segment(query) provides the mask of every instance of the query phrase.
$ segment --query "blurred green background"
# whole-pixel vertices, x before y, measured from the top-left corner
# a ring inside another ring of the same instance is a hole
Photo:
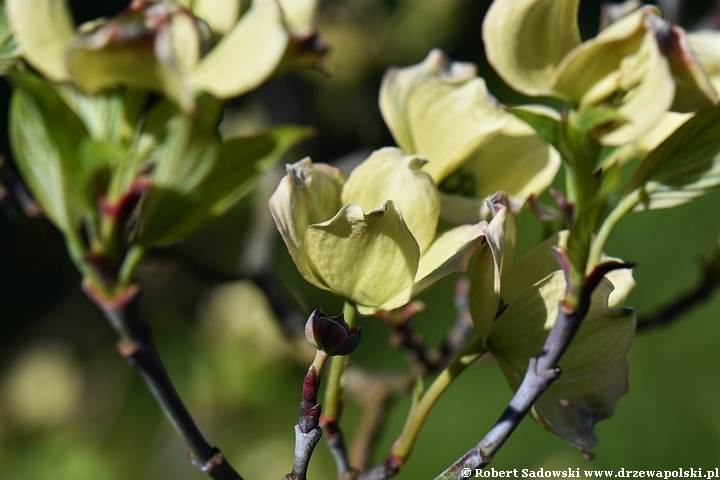
[[[139,378],[116,354],[112,330],[79,289],[79,278],[66,255],[60,235],[45,221],[27,218],[9,201],[0,207],[0,480],[205,479],[186,460],[186,448],[172,431]],[[290,470],[301,383],[307,365],[298,360],[296,344],[288,340],[261,289],[244,277],[261,276],[282,301],[281,308],[306,315],[318,305],[333,315],[341,310],[341,301],[308,285],[298,274],[268,217],[265,203],[283,170],[279,167],[252,197],[194,238],[151,255],[141,271],[143,316],[153,327],[158,348],[172,379],[209,440],[218,446],[247,479],[279,479]],[[488,0],[336,0],[321,2],[320,33],[332,48],[326,63],[329,76],[306,72],[275,79],[233,105],[234,110],[255,122],[294,122],[318,126],[319,136],[296,149],[287,162],[310,154],[315,161],[351,163],[372,149],[393,143],[376,107],[381,75],[388,66],[418,63],[432,47],[442,47],[453,59],[476,62],[491,91],[506,104],[524,100],[502,84],[484,60],[480,28]],[[614,417],[598,424],[597,458],[590,463],[563,441],[526,419],[493,461],[496,468],[676,469],[720,467],[720,296],[716,296],[672,325],[639,334],[630,352],[630,393],[621,399]],[[678,208],[631,215],[622,221],[606,252],[636,263],[637,286],[628,303],[636,307],[639,317],[674,299],[697,281],[699,260],[713,251],[720,235],[720,191]],[[413,454],[397,479],[432,478],[480,439],[510,400],[511,392],[494,361],[486,359],[466,371],[440,401],[427,422]],[[424,296],[428,311],[415,317],[415,326],[430,345],[437,345],[454,320],[454,278],[447,279]],[[372,371],[406,367],[406,355],[388,345],[389,332],[377,319],[365,318],[363,340],[352,361]],[[394,403],[374,461],[382,461],[401,429],[410,401],[403,397]],[[124,2],[87,2],[71,2],[79,22],[118,11]],[[519,217],[519,250],[526,251],[542,238],[541,224],[525,212]],[[310,478],[334,478],[334,468],[326,447],[319,445],[311,463]],[[713,1],[682,1],[681,23],[690,27],[707,14]],[[591,36],[599,19],[599,2],[581,3],[583,35]],[[358,421],[359,407],[348,400],[342,423],[349,436]],[[302,318],[287,314],[287,328],[302,326]],[[0,148],[9,157],[6,128],[3,124]],[[7,111],[8,86],[3,83],[2,108]]]

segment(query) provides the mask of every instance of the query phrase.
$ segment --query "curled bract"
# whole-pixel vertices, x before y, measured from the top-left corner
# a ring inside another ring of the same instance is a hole
[[[664,21],[655,7],[643,7],[616,21],[590,40],[581,41],[577,24],[578,0],[497,0],[491,5],[483,25],[483,36],[489,61],[501,77],[513,88],[528,95],[556,97],[569,103],[580,112],[596,109],[616,110],[616,115],[598,133],[601,142],[607,145],[620,145],[630,142],[653,127],[658,117],[668,110],[687,112],[718,104],[718,96],[709,79],[691,49],[685,31]]]
[[[97,20],[81,25],[77,31],[65,0],[8,0],[8,16],[15,36],[27,61],[50,80],[61,82],[71,82],[86,93],[93,94],[107,88],[121,85],[161,93],[186,110],[193,108],[195,95],[205,92],[222,99],[234,97],[257,87],[274,73],[284,58],[297,30],[308,36],[312,26],[315,2],[307,1],[284,13],[278,0],[253,0],[247,11],[241,11],[240,2],[227,0],[184,2],[136,0],[115,18]]]
[[[472,187],[465,194],[478,198],[485,198],[501,190],[507,193],[520,205],[532,194],[538,194],[550,185],[560,165],[559,155],[526,124],[504,110],[488,91],[484,80],[477,76],[476,67],[471,63],[452,62],[439,50],[433,50],[422,63],[408,67],[388,69],[384,77],[380,92],[380,107],[383,117],[398,145],[407,153],[422,155],[430,161],[422,168],[439,184],[458,171],[472,179]]]

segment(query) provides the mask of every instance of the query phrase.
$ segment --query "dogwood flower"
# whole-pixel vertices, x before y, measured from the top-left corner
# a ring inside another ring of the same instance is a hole
[[[356,304],[360,313],[369,314],[401,307],[441,278],[453,272],[465,270],[470,256],[482,244],[482,230],[487,224],[463,225],[437,235],[440,206],[439,194],[431,176],[421,169],[427,160],[416,155],[406,155],[398,148],[384,148],[373,153],[347,177],[337,168],[324,164],[315,164],[308,158],[287,166],[288,172],[268,202],[277,226],[299,271],[308,282]]]
[[[655,7],[643,7],[620,19],[586,42],[581,41],[577,20],[579,0],[497,0],[491,5],[483,24],[483,37],[489,62],[506,83],[518,91],[533,96],[550,96],[566,101],[580,113],[598,109],[615,113],[599,133],[600,141],[606,145],[620,145],[628,143],[653,127],[660,116],[667,111],[689,112],[718,103],[718,96],[690,48],[685,30],[664,21]]]
[[[81,25],[77,32],[66,2],[62,0],[7,0],[6,5],[11,27],[26,60],[50,80],[58,82],[72,82],[85,93],[94,94],[106,88],[121,85],[162,93],[186,110],[193,108],[195,96],[202,91],[222,99],[233,97],[253,89],[267,79],[279,66],[294,32],[309,35],[315,1],[305,0],[290,8],[285,16],[278,0],[254,0],[247,11],[241,12],[241,3],[236,1],[170,1],[134,0],[124,12],[112,19],[101,19]],[[294,29],[287,28],[286,19]]]
[[[379,103],[383,117],[399,147],[406,152],[425,156],[430,161],[422,168],[439,184],[458,169],[472,180],[471,191],[465,193],[481,200],[501,190],[507,193],[515,205],[521,206],[530,195],[538,194],[547,188],[554,178],[560,164],[559,154],[528,125],[507,112],[488,91],[484,80],[478,76],[475,64],[452,62],[439,50],[433,50],[422,63],[404,68],[391,68],[386,72],[381,86]],[[479,205],[485,206],[484,199]]]

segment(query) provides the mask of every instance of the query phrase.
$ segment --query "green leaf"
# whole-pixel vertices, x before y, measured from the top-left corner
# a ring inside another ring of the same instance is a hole
[[[208,126],[205,117],[210,116],[206,109],[201,109],[194,115],[178,113],[168,119],[162,114],[149,128],[155,138],[164,138],[164,142],[159,146],[153,156],[155,163],[151,187],[144,202],[141,222],[140,241],[146,245],[170,241],[187,234],[199,227],[199,223],[188,218],[193,206],[201,200],[201,195],[197,188],[213,168],[221,142],[216,131]],[[162,104],[159,109],[166,109]]]
[[[628,392],[628,364],[626,358],[621,360],[600,374],[583,381],[568,383],[556,382],[538,399],[531,413],[534,419],[546,429],[558,435],[572,445],[585,451],[589,451],[598,443],[594,427],[597,422],[612,417],[619,398]]]
[[[74,89],[65,98],[78,116],[82,120],[91,136],[95,139],[101,141],[129,145],[134,138],[139,118],[147,97],[146,93],[129,89],[112,90],[100,95],[87,96]]]
[[[132,155],[127,149],[117,144],[99,141],[86,137],[79,146],[78,153],[80,168],[76,175],[74,184],[69,186],[89,209],[94,209],[99,194],[106,194],[110,181],[110,177],[117,165],[128,162]]]
[[[0,5],[0,75],[3,75],[12,67],[16,60],[20,55],[20,50],[10,28],[4,5]]]
[[[188,131],[189,121],[183,117],[172,131],[163,149],[161,164],[153,181],[143,212],[143,224],[140,239],[146,245],[165,243],[189,234],[200,228],[211,219],[223,214],[249,193],[256,184],[261,174],[277,161],[291,146],[311,135],[312,129],[289,126],[277,127],[256,135],[234,138],[222,143],[208,130],[197,129],[193,132]],[[189,139],[183,140],[189,134]]]
[[[521,106],[519,107],[513,107],[508,109],[509,112],[532,127],[545,141],[556,147],[558,143],[558,137],[560,130],[560,119],[558,113],[542,107],[539,108],[527,106]]]
[[[81,181],[84,170],[78,149],[87,132],[82,123],[55,91],[52,86],[35,76],[28,74],[14,74],[12,78],[14,86],[10,109],[10,139],[16,161],[23,178],[48,217],[58,228],[67,234],[73,234],[79,216],[78,207],[85,202],[74,197],[71,187]]]
[[[638,169],[626,188],[625,196],[638,191],[642,199],[636,210],[668,208],[685,203],[704,194],[720,185],[720,106],[700,112],[677,129],[643,160]]]
[[[197,114],[191,115],[179,114],[168,121],[168,133],[162,148],[153,176],[153,185],[170,188],[183,193],[189,193],[199,185],[213,166],[221,141],[217,132],[209,118],[218,113],[211,107],[212,112],[202,108]]]
[[[598,421],[610,416],[619,397],[626,392],[627,376],[624,360],[634,338],[636,320],[633,309],[622,307],[613,309],[610,300],[613,285],[606,277],[593,293],[588,313],[574,339],[559,362],[563,374],[540,398],[533,411],[533,417],[546,428],[556,433],[575,446],[588,450],[596,444],[594,425]],[[566,282],[563,272],[558,270],[523,290],[495,322],[488,338],[488,345],[513,389],[517,390],[527,368],[529,358],[541,351],[548,333],[556,320],[560,303],[565,296]]]
[[[558,261],[552,253],[552,247],[566,248],[569,233],[566,229],[549,237],[527,253],[510,268],[503,277],[502,290],[503,301],[511,305],[522,291],[530,287],[537,281],[560,269]]]
[[[293,126],[278,126],[261,133],[249,136],[232,138],[222,144],[216,165],[203,186],[203,190],[207,192],[206,198],[214,215],[222,215],[253,190],[262,174],[279,160],[290,148],[314,135],[315,130],[309,127]]]
[[[524,373],[529,358],[541,351],[549,331],[555,323],[560,303],[565,296],[566,282],[563,271],[557,270],[521,292],[518,296],[498,318],[494,324],[488,340],[492,353],[508,362],[516,371]],[[559,362],[562,372],[562,379],[557,383],[570,383],[583,380],[599,374],[618,362],[628,351],[634,337],[635,327],[635,315],[633,309],[624,307],[610,308],[608,302],[609,296],[614,287],[609,280],[604,279],[593,293],[589,311],[576,336]]]
[[[576,113],[571,117],[573,118],[572,125],[578,131],[578,136],[583,137],[593,135],[596,139],[601,130],[611,128],[617,128],[624,123],[624,121],[618,109],[606,107],[590,107],[582,111]]]

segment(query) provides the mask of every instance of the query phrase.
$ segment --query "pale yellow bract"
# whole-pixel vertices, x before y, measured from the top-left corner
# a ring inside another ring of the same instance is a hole
[[[529,126],[506,111],[488,91],[484,80],[477,76],[476,67],[470,63],[450,62],[440,50],[433,50],[422,63],[404,68],[391,68],[386,73],[381,86],[379,103],[382,114],[398,146],[408,153],[422,155],[430,161],[423,169],[438,184],[459,168],[473,176],[475,184],[474,198],[483,199],[501,191],[509,195],[515,205],[521,206],[533,194],[539,194],[550,185],[556,174],[560,164],[559,154]],[[487,213],[483,200],[479,200],[475,208]],[[453,199],[442,199],[451,209]]]
[[[85,93],[94,94],[110,87],[122,85],[161,93],[187,111],[194,109],[196,95],[204,91],[220,99],[236,97],[257,87],[274,73],[283,59],[292,35],[308,33],[313,28],[315,0],[296,2],[285,13],[281,7],[288,3],[277,0],[254,0],[250,8],[241,15],[240,3],[224,0],[161,2],[135,2],[124,12],[114,19],[99,20],[80,26],[77,33],[65,0],[8,0],[6,4],[9,21],[24,57],[31,65],[52,81],[71,82]]]
[[[650,130],[666,111],[690,112],[718,103],[718,96],[705,72],[691,50],[686,33],[679,27],[667,24],[654,6],[643,7],[616,21],[592,39],[582,42],[578,33],[577,18],[579,0],[495,0],[483,22],[483,37],[489,62],[506,83],[518,91],[533,96],[550,96],[566,101],[580,113],[594,108],[617,109],[615,121],[600,136],[601,143],[613,146],[627,144]]]
[[[483,241],[482,233],[486,223],[459,226],[441,234],[436,233],[440,209],[439,193],[430,176],[420,169],[426,161],[415,155],[406,155],[397,148],[384,148],[375,152],[355,169],[347,179],[341,171],[328,165],[312,163],[309,158],[288,166],[288,172],[271,198],[269,204],[279,230],[299,271],[307,281],[356,304],[360,313],[369,314],[401,307],[441,278],[451,273],[465,270],[470,257]]]

